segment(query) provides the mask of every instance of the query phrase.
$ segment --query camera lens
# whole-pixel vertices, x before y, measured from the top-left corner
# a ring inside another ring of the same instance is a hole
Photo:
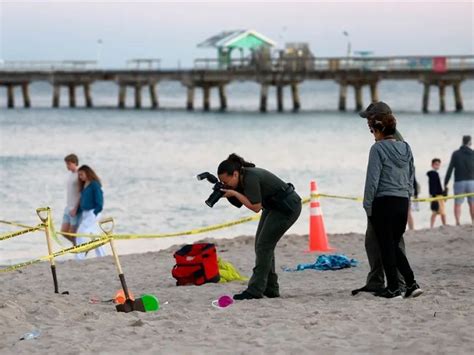
[[[214,190],[213,192],[205,202],[208,206],[212,208],[217,202],[224,194],[224,191],[223,193],[220,189],[218,190]]]

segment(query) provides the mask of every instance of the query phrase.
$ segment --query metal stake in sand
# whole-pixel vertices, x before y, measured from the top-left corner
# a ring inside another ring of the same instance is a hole
[[[125,303],[116,305],[117,312],[122,312],[129,313],[127,312],[137,311],[146,312],[146,310],[142,298],[138,298],[134,300],[131,299],[129,293],[124,274],[122,270],[118,255],[115,249],[114,244],[113,238],[110,238],[110,246],[113,254],[114,260],[120,281],[126,298]],[[112,234],[115,224],[113,218],[106,218],[99,221],[99,225],[103,232],[108,236]],[[109,228],[106,227],[107,224],[111,224]]]
[[[54,286],[54,292],[59,294],[58,282],[57,278],[55,261],[53,255],[51,237],[52,220],[51,215],[51,209],[48,207],[43,207],[36,210],[38,216],[43,223],[45,228],[45,234],[47,243],[48,253],[50,257],[49,259],[50,263],[53,280]],[[61,294],[69,294],[69,291],[65,291]]]

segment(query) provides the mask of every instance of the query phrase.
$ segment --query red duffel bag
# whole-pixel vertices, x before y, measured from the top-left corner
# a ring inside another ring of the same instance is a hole
[[[197,244],[186,245],[174,253],[174,257],[176,261],[176,265],[172,268],[172,275],[177,281],[177,286],[190,284],[197,285],[201,285],[205,283],[211,282],[215,283],[219,282],[220,278],[217,259],[217,252],[214,244],[206,243],[195,243]]]

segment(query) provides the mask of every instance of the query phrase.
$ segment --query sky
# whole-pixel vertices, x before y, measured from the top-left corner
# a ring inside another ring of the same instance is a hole
[[[193,2],[83,1],[10,1],[0,0],[0,60],[63,60],[67,59],[98,60],[101,67],[124,67],[127,59],[136,58],[160,58],[164,67],[191,67],[195,58],[216,57],[216,50],[197,48],[197,44],[220,31],[238,29],[254,29],[272,39],[281,47],[287,42],[307,42],[315,56],[345,56],[349,40],[354,51],[372,51],[376,56],[395,55],[441,55],[474,54],[473,3],[469,1],[460,2],[420,1],[378,1],[260,2],[235,2],[223,0],[216,2]],[[342,31],[347,31],[349,36],[345,37]]]

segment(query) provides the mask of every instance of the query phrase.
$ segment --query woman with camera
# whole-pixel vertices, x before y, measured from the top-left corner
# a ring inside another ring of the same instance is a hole
[[[397,268],[405,279],[406,287],[405,298],[419,296],[423,292],[417,284],[412,270],[406,256],[400,247],[400,241],[406,229],[410,197],[414,191],[414,161],[410,146],[405,142],[396,140],[394,136],[396,129],[396,118],[390,113],[381,113],[371,117],[369,121],[369,127],[376,140],[370,150],[365,187],[363,206],[372,225],[381,251],[383,265],[387,282],[387,287],[375,295],[387,298],[402,298],[402,293],[397,275]]]
[[[278,242],[287,230],[295,223],[301,212],[301,199],[295,191],[293,185],[284,182],[274,174],[264,169],[255,167],[252,163],[247,162],[241,157],[232,153],[228,158],[221,163],[218,168],[218,177],[225,186],[224,195],[232,204],[239,208],[243,205],[256,213],[263,210],[256,234],[255,245],[256,260],[252,276],[245,291],[239,294],[234,295],[234,300],[258,299],[264,297],[274,298],[280,296],[278,278],[275,269],[275,260],[274,251]]]

